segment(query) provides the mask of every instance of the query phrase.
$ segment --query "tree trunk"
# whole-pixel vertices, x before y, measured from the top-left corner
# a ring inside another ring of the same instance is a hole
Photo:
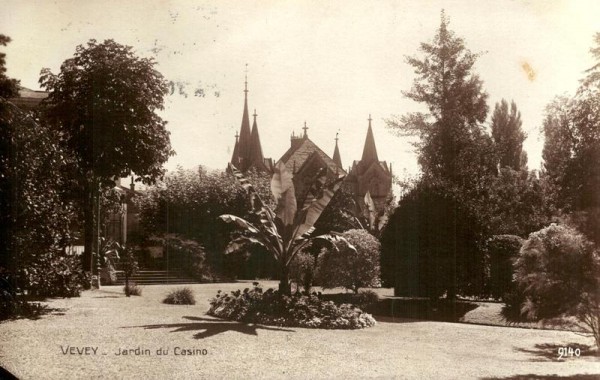
[[[285,266],[282,266],[280,273],[280,277],[279,292],[282,295],[291,295],[291,288],[289,278],[289,268]]]
[[[94,179],[86,182],[84,208],[84,252],[82,256],[82,266],[84,273],[90,274],[90,284],[87,284],[87,288],[99,288],[99,275],[98,266],[94,259],[98,254],[99,247],[97,243],[97,236],[98,230],[96,227],[95,222],[99,217],[96,212],[96,207],[99,203],[100,199],[100,193],[98,188],[98,184]]]
[[[84,273],[89,274],[90,278],[93,273],[93,256],[94,234],[94,195],[93,190],[87,186],[86,191],[84,205],[84,251],[82,257],[82,266]],[[92,283],[86,284],[86,288],[90,288]]]
[[[125,273],[125,293],[126,297],[130,297],[129,279],[129,268],[126,268]]]

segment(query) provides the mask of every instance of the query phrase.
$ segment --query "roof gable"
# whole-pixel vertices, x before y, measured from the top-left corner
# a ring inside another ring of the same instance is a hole
[[[333,172],[337,171],[341,174],[346,174],[346,172],[340,167],[325,153],[313,142],[309,139],[305,138],[302,143],[295,147],[291,147],[280,159],[278,162],[283,162],[288,170],[293,173],[294,169],[298,169],[304,165],[305,163],[313,153],[317,154],[322,161],[326,164],[329,169]]]

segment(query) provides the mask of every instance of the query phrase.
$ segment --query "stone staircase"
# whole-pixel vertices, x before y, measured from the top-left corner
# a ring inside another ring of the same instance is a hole
[[[171,284],[186,284],[201,283],[199,281],[176,271],[156,270],[143,270],[138,272],[130,278],[130,281],[138,285],[148,285]],[[124,271],[117,271],[117,281],[115,285],[124,285],[125,283]]]

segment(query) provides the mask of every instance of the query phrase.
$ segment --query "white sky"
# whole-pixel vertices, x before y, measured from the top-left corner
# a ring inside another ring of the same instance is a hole
[[[46,67],[57,73],[61,63],[73,55],[76,46],[94,38],[100,41],[109,38],[134,47],[138,55],[156,58],[159,70],[167,79],[185,84],[188,97],[177,94],[167,97],[163,116],[168,122],[173,147],[177,153],[166,165],[170,170],[179,165],[188,168],[201,164],[214,168],[224,168],[230,157],[235,135],[241,124],[245,63],[249,66],[249,107],[257,110],[259,127],[265,156],[277,159],[288,149],[291,130],[299,133],[306,120],[309,137],[332,156],[335,134],[339,130],[342,161],[346,167],[361,156],[369,112],[373,117],[373,126],[380,159],[393,162],[395,174],[418,172],[415,155],[407,141],[395,136],[385,128],[383,119],[420,108],[402,96],[401,91],[409,89],[415,76],[403,57],[416,54],[420,42],[431,40],[439,25],[442,7],[450,18],[450,26],[473,52],[486,52],[476,66],[488,93],[490,110],[501,98],[514,99],[522,113],[523,126],[529,136],[526,142],[530,168],[539,168],[543,140],[539,131],[545,106],[556,95],[574,92],[585,69],[593,65],[589,52],[594,34],[600,31],[600,1],[327,1],[229,1],[200,2],[192,1],[5,1],[0,14],[0,31],[14,39],[5,50],[9,76],[19,79],[26,88],[39,89],[37,82],[41,68]],[[535,71],[535,79],[530,80],[522,67],[526,63]],[[205,97],[192,96],[197,88],[204,89]]]

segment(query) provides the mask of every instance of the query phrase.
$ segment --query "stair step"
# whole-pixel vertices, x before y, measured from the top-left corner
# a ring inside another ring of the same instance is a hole
[[[188,284],[201,283],[198,280],[176,271],[140,271],[130,277],[129,281],[130,281],[138,285],[171,284]],[[125,276],[123,271],[117,271],[117,280],[115,285],[125,285]]]

